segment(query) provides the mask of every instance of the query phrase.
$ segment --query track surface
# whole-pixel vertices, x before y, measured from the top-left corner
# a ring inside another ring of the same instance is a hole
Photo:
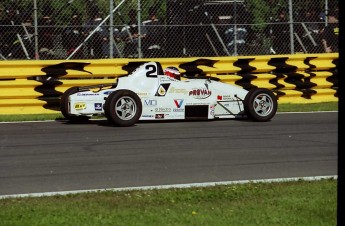
[[[338,112],[310,113],[278,114],[270,122],[260,123],[244,120],[232,120],[181,122],[139,123],[133,127],[126,128],[112,127],[104,120],[93,120],[86,124],[70,124],[64,121],[13,123],[0,123],[0,195],[79,190],[145,186],[194,183],[296,177],[337,175],[338,119]]]

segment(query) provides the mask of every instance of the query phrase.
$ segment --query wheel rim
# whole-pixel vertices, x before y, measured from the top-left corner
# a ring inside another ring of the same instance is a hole
[[[122,120],[128,120],[132,119],[135,115],[137,111],[137,106],[133,98],[126,96],[118,99],[115,105],[115,111],[118,117]]]
[[[270,114],[271,113],[274,106],[274,104],[273,100],[269,95],[265,94],[260,94],[256,96],[253,103],[254,110],[258,115],[262,116],[266,116]]]

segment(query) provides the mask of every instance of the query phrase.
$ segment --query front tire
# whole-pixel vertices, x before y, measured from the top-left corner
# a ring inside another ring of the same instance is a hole
[[[69,96],[78,92],[78,87],[72,87],[68,89],[62,94],[60,101],[60,110],[63,116],[70,121],[76,123],[85,122],[89,120],[91,118],[87,116],[78,116],[69,114]]]
[[[267,89],[263,88],[259,88],[257,89],[253,89],[248,92],[245,98],[244,103],[244,108],[246,115],[250,118],[255,121],[262,122],[268,121],[273,118],[276,113],[277,109],[277,99],[273,92]]]
[[[104,111],[105,115],[110,122],[118,126],[124,127],[128,127],[133,125],[138,122],[142,112],[142,105],[141,100],[138,95],[133,92],[129,90],[119,90],[110,94],[106,100],[104,107]]]

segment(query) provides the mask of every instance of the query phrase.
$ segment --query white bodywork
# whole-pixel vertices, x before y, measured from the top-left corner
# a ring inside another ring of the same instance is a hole
[[[100,115],[104,114],[104,103],[109,94],[117,90],[130,90],[136,93],[140,97],[142,104],[142,112],[139,120],[174,119],[203,118],[207,119],[222,118],[232,118],[244,116],[243,100],[248,92],[242,88],[234,85],[227,84],[209,79],[196,79],[176,80],[164,75],[159,74],[162,72],[160,64],[155,62],[148,62],[139,67],[127,76],[119,77],[114,85],[115,88],[109,88],[105,89],[100,86],[94,86],[99,88],[97,89],[93,88],[92,90],[87,88],[69,96],[69,114],[77,116],[85,116]]]

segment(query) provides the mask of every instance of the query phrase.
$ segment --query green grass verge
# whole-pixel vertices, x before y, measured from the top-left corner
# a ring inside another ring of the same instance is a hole
[[[85,226],[90,225],[124,225],[128,226],[135,225],[156,225],[160,226],[179,225],[220,225],[248,226],[252,225],[279,226],[287,225],[300,226],[310,225],[317,226],[336,226],[337,192],[337,180],[331,179],[319,181],[303,181],[276,183],[258,183],[200,188],[111,192],[111,191],[47,197],[6,199],[0,200],[0,222],[5,226],[52,225],[74,226],[79,225]]]
[[[302,112],[323,111],[337,111],[338,109],[338,102],[325,102],[325,103],[303,104],[282,104],[278,105],[278,112]],[[0,122],[26,121],[31,121],[52,120],[57,120],[65,118],[59,113],[55,114],[41,114],[19,115],[0,115]]]
[[[279,104],[278,107],[278,112],[307,112],[326,111],[338,111],[338,102],[325,102],[323,103],[302,104]]]

